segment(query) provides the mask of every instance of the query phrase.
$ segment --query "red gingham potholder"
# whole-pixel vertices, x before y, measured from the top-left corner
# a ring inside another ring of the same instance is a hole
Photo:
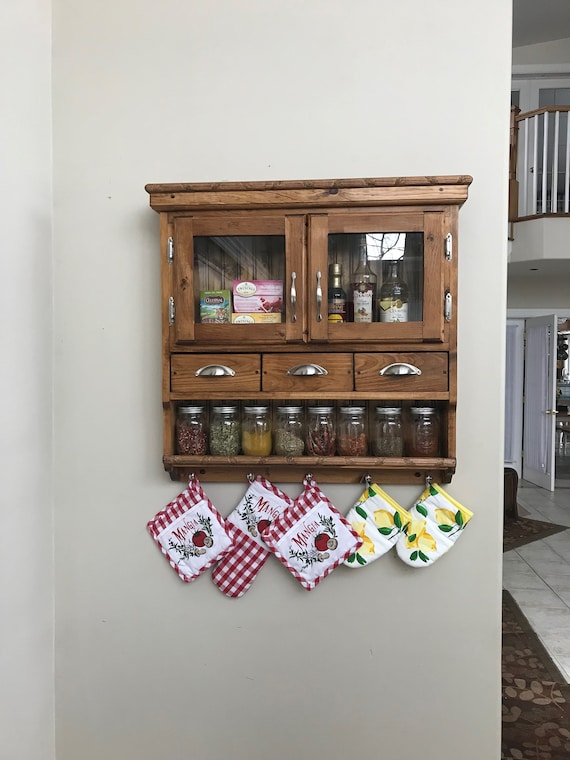
[[[308,590],[314,589],[318,583],[361,546],[362,540],[349,523],[332,504],[314,481],[306,478],[304,492],[283,513],[274,523],[263,531],[262,535],[269,548],[301,584]]]
[[[216,586],[227,596],[235,598],[243,596],[250,587],[269,556],[269,551],[261,537],[261,531],[267,528],[289,506],[293,504],[293,500],[263,477],[259,477],[251,483],[241,501],[230,515],[226,518],[226,522],[232,524],[236,529],[237,536],[233,546],[212,571],[212,579]]]
[[[188,487],[147,523],[147,529],[171,565],[185,582],[193,581],[228,551],[232,545],[236,532],[232,525],[226,523],[205,494],[197,480],[194,476],[189,482]]]

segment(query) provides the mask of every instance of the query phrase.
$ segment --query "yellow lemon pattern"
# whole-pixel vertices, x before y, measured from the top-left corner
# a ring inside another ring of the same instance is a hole
[[[345,564],[349,567],[356,567],[365,565],[381,556],[393,546],[401,533],[409,523],[411,516],[387,494],[375,484],[371,484],[346,516],[351,525],[361,538],[363,542],[361,547],[347,558]]]
[[[451,548],[474,514],[456,501],[437,485],[433,484],[426,489],[412,510],[412,520],[406,531],[406,538],[400,538],[398,546],[398,555],[409,564],[420,566],[431,563]]]

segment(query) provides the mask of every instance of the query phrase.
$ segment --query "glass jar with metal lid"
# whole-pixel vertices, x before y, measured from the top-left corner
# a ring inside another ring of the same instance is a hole
[[[272,445],[272,438],[271,423],[268,406],[245,406],[243,409],[242,432],[241,441],[243,454],[251,456],[267,456],[271,453]]]
[[[277,409],[275,430],[274,433],[274,453],[279,456],[291,457],[303,455],[305,446],[305,440],[303,414],[303,408],[300,406],[278,406]]]
[[[411,457],[437,457],[440,453],[440,430],[439,417],[437,409],[433,407],[423,406],[415,406],[410,408],[410,415],[407,439],[407,455]]]
[[[402,457],[404,450],[404,436],[402,422],[401,407],[376,407],[376,411],[374,425],[374,433],[372,437],[372,450],[374,455],[378,457]]]
[[[180,406],[178,410],[176,422],[176,439],[177,451],[180,454],[191,455],[205,455],[207,451],[208,437],[205,410],[203,406]]]
[[[237,406],[214,406],[211,410],[211,415],[209,435],[210,453],[216,456],[234,456],[239,454],[241,446],[241,425],[238,408]]]
[[[333,456],[336,451],[336,444],[337,440],[334,413],[334,408],[331,406],[316,406],[312,407],[308,407],[306,446],[307,454],[314,456]]]
[[[337,446],[338,454],[342,456],[366,456],[368,449],[366,415],[366,408],[362,406],[355,406],[351,407],[340,407],[338,423],[338,433]]]

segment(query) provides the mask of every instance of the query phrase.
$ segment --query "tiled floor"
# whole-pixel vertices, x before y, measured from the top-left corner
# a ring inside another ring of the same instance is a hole
[[[518,503],[524,512],[525,517],[569,526],[569,530],[564,531],[505,553],[503,557],[503,586],[511,593],[569,684],[570,682],[570,479],[558,480],[555,492],[550,492],[522,481],[519,482]]]

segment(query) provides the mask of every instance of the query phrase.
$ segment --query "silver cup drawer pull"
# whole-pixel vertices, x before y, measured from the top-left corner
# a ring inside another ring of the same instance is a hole
[[[311,363],[305,364],[300,364],[290,368],[287,372],[287,375],[301,376],[328,375],[328,371],[323,367],[319,365]]]
[[[417,376],[422,374],[422,371],[416,366],[406,363],[393,363],[381,369],[378,374],[382,376],[387,375],[413,375]]]
[[[210,364],[199,368],[195,373],[195,376],[200,377],[232,376],[235,376],[235,371],[226,365],[218,364]]]

